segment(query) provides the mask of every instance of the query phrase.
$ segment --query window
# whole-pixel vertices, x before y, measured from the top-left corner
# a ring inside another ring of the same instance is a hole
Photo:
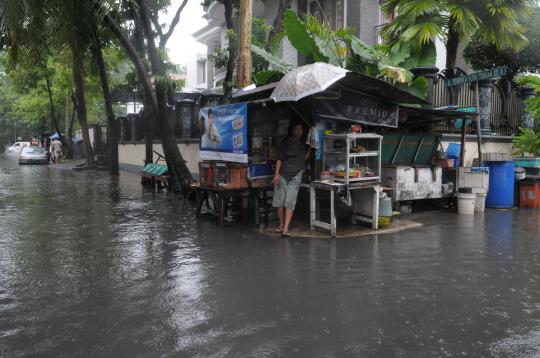
[[[310,15],[315,16],[319,21],[328,23],[333,29],[338,29],[343,27],[344,23],[344,0],[313,0],[309,2],[309,6],[308,10]]]
[[[198,84],[205,83],[207,74],[206,60],[198,60],[197,63],[197,80]]]

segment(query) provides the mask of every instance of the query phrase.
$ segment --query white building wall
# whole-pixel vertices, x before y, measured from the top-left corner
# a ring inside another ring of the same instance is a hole
[[[446,67],[446,49],[444,44],[441,40],[437,38],[435,42],[436,50],[437,54],[436,61],[436,67],[437,67],[441,70],[445,69]]]
[[[146,147],[144,143],[127,143],[125,144],[121,143],[118,145],[119,157],[119,163],[121,168],[127,170],[140,170],[144,167],[145,151]],[[192,174],[198,174],[198,164],[201,160],[199,154],[199,145],[198,141],[193,143],[179,143],[178,145],[179,149],[187,163],[188,168]],[[163,154],[163,149],[161,143],[153,143],[153,150]],[[154,152],[153,162],[157,159],[157,157]]]

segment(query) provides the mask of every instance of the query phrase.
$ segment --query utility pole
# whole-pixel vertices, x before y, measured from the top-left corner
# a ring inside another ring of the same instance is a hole
[[[251,84],[252,76],[252,57],[251,53],[252,21],[252,0],[240,0],[240,28],[239,51],[237,66],[237,88],[243,88]]]

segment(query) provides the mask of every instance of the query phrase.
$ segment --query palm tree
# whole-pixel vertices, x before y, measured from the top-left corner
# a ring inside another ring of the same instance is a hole
[[[382,5],[382,11],[386,17],[393,20],[383,27],[382,34],[386,41],[392,44],[406,44],[414,48],[418,49],[427,44],[432,44],[438,37],[445,42],[447,52],[446,61],[446,68],[455,67],[459,43],[467,40],[475,33],[482,37],[484,41],[497,45],[500,49],[509,49],[520,50],[526,46],[527,40],[524,35],[525,29],[516,21],[526,13],[531,0],[473,0],[385,0]]]

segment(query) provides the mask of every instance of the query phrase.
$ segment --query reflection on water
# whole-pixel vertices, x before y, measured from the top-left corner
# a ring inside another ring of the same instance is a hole
[[[423,214],[417,216],[426,226],[401,233],[343,240],[284,240],[265,237],[240,225],[222,229],[210,221],[195,221],[191,207],[174,196],[143,192],[136,175],[124,174],[118,184],[110,181],[103,172],[71,172],[45,167],[20,166],[0,156],[0,351],[3,356],[67,356],[292,357],[340,357],[539,356],[540,308],[539,216],[535,210],[487,211],[485,216],[470,217],[449,213]]]

